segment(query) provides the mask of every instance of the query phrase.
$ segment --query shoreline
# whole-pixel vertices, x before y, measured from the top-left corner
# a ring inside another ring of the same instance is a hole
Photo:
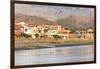
[[[89,43],[84,43],[86,44],[64,44],[54,45],[50,46],[52,45],[44,46],[39,46],[29,47],[25,48],[27,47],[17,48],[15,48],[15,51],[23,50],[27,50],[38,49],[50,48],[63,47],[72,47],[77,46],[90,45],[95,45],[92,43],[93,44]]]

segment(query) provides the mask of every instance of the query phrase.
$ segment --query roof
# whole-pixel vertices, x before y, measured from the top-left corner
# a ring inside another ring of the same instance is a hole
[[[93,29],[89,29],[86,31],[90,32],[93,32]]]
[[[25,25],[25,22],[18,22],[20,23],[15,23],[15,25]]]

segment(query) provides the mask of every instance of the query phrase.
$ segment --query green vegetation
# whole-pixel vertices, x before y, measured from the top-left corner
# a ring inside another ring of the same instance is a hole
[[[54,39],[57,39],[55,40],[62,38],[58,35],[52,35]]]
[[[31,35],[29,34],[22,33],[24,34],[21,35],[27,38],[31,37]]]
[[[37,38],[39,38],[39,34],[36,33],[35,36]]]

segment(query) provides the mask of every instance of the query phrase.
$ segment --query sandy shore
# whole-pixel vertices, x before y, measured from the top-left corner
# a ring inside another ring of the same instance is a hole
[[[34,49],[39,49],[46,48],[59,47],[72,46],[86,45],[90,45],[94,44],[94,41],[92,40],[86,40],[80,39],[66,40],[60,40],[48,39],[50,40],[46,39],[45,40],[43,39],[39,39],[35,40],[28,38],[29,39],[23,38],[19,38],[15,40],[15,50],[21,50]]]
[[[62,47],[67,47],[71,46],[69,47],[77,46],[90,45],[94,45],[90,43],[85,43],[87,44],[65,44],[59,45],[61,44],[57,45],[58,44],[54,45],[46,45],[42,46],[44,45],[39,46],[35,46],[25,47],[15,48],[15,50],[25,50],[38,49],[49,48]]]

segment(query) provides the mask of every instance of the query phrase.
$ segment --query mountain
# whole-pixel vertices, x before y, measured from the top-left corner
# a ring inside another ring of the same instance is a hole
[[[66,27],[72,30],[82,30],[91,29],[89,28],[94,29],[94,18],[85,16],[81,16],[80,14],[80,16],[72,15],[70,16],[69,16],[66,18],[57,20],[56,22],[64,27]]]
[[[92,17],[90,17],[82,15],[71,15],[67,17],[62,19],[58,19],[57,21],[50,21],[44,18],[39,17],[35,16],[24,15],[20,14],[16,14],[15,17],[15,22],[17,23],[22,21],[26,23],[40,24],[44,24],[55,25],[61,25],[62,27],[66,27],[70,29],[71,30],[82,30],[91,29],[89,28],[94,29],[94,18]]]
[[[24,21],[23,22],[27,23],[40,24],[53,24],[53,22],[45,19],[43,18],[38,17],[36,16],[32,16],[26,15],[16,14],[15,17],[15,21],[16,23],[20,22]]]

